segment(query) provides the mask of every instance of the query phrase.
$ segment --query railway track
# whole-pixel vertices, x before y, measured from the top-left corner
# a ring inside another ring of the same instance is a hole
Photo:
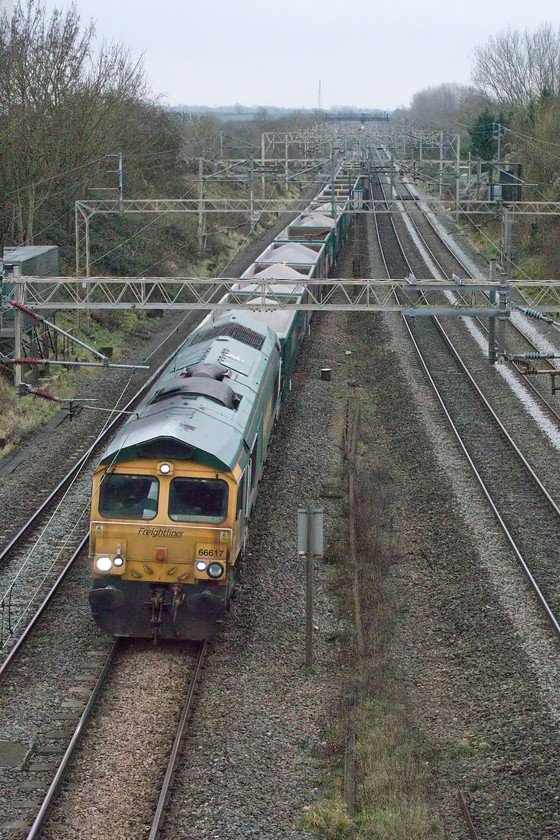
[[[502,422],[470,374],[458,351],[444,332],[421,330],[406,322],[415,350],[448,421],[500,525],[556,633],[560,635],[560,592],[555,555],[560,515],[560,509],[528,462]],[[528,528],[527,514],[530,510],[531,523]],[[518,472],[520,463],[524,472]]]
[[[151,825],[148,840],[158,840],[166,819],[166,809],[171,793],[177,765],[180,757],[189,719],[192,712],[195,694],[201,670],[209,645],[205,642],[201,644],[192,676],[186,695],[185,700],[173,742],[166,770],[161,787],[157,805]]]
[[[511,419],[507,412],[505,422],[501,422],[497,415],[508,404],[492,390],[488,391],[487,382],[492,378],[484,361],[485,377],[479,364],[474,363],[476,378],[486,382],[486,393],[491,396],[496,411],[492,411],[487,397],[467,370],[473,363],[472,349],[467,362],[463,360],[447,334],[449,325],[465,341],[465,331],[451,318],[444,326],[433,319],[403,319],[407,330],[418,345],[425,373],[479,484],[511,549],[511,554],[522,567],[526,580],[536,595],[536,600],[529,596],[526,601],[538,603],[557,637],[559,630],[560,603],[557,564],[558,507],[553,494],[547,492],[543,481],[519,450],[526,447],[526,430],[514,425],[514,434],[508,431]],[[470,626],[469,612],[478,613],[476,605],[464,604],[465,619],[457,619],[453,630],[460,637]],[[462,796],[461,811],[471,837],[476,837],[475,821]],[[477,826],[492,816],[480,809],[476,806]],[[402,274],[404,266],[409,265],[401,252],[398,273]],[[503,756],[504,773],[508,773],[508,760]],[[541,453],[540,468],[544,467]],[[527,758],[528,766],[534,758]],[[541,446],[547,448],[541,437]]]
[[[175,768],[180,755],[195,699],[195,692],[208,649],[207,643],[192,643],[155,651],[151,644],[113,640],[105,654],[95,657],[83,678],[94,685],[84,692],[84,708],[75,726],[52,733],[42,746],[43,754],[51,757],[49,780],[43,763],[29,763],[27,769],[27,787],[41,793],[35,811],[22,820],[21,808],[9,826],[14,837],[18,833],[27,840],[38,840],[41,836],[74,837],[80,830],[80,824],[72,820],[72,815],[82,815],[85,809],[96,816],[90,828],[93,836],[107,837],[123,820],[125,831],[136,821],[139,827],[145,827],[147,813],[152,813],[149,839],[156,840],[165,821],[167,801],[172,790]],[[131,676],[142,662],[153,665],[156,656],[159,673],[168,677],[164,692],[165,704],[161,704],[160,687],[154,679],[133,695],[130,690]],[[129,780],[135,775],[130,759],[141,768],[150,781],[143,786],[144,798],[141,802],[137,780],[132,791]],[[107,781],[109,777],[111,781],[110,798],[116,793],[124,805],[116,810],[107,807]],[[159,733],[153,741],[146,737],[146,729],[154,728],[154,715]],[[132,715],[122,713],[123,697],[131,706]],[[85,775],[89,783],[83,785],[79,780]],[[157,802],[153,793],[160,787]]]
[[[95,707],[106,683],[117,653],[121,646],[121,640],[117,639],[113,643],[105,660],[102,665],[101,669],[78,723],[62,753],[62,757],[51,782],[41,803],[38,811],[29,829],[26,833],[28,840],[35,840],[40,837],[41,832],[49,811],[59,792]],[[58,744],[63,748],[64,742]]]
[[[555,561],[557,536],[560,519],[560,507],[537,474],[473,377],[459,351],[447,333],[440,319],[435,317],[428,319],[403,319],[423,369],[451,427],[512,549],[555,632],[560,635],[560,588]],[[413,270],[393,223],[394,238],[399,248],[401,261],[408,269]],[[422,236],[422,243],[429,249],[430,257],[436,259],[433,250]],[[449,277],[449,268],[438,263],[438,269]],[[457,266],[461,265],[456,256],[451,255]],[[389,274],[389,261],[383,256]],[[532,521],[526,522],[528,510]],[[420,229],[416,226],[417,235],[421,236]],[[377,228],[378,237],[383,233]]]
[[[455,278],[462,279],[475,278],[473,267],[466,264],[442,237],[429,213],[425,213],[418,203],[408,201],[403,206],[407,221],[413,228],[414,234],[421,242],[435,269],[434,275],[449,280]],[[549,398],[546,389],[547,377],[542,374],[552,374],[559,371],[550,358],[539,359],[538,364],[529,358],[525,361],[514,359],[509,363],[526,389],[531,393],[545,412],[560,429],[560,411]],[[552,345],[542,337],[537,342],[527,316],[518,311],[503,322],[504,335],[503,336],[504,348],[511,356],[526,354],[530,357],[553,351]],[[471,323],[476,324],[488,344],[489,336],[489,323],[479,317],[471,318]],[[405,191],[409,198],[414,197],[407,184],[403,184],[398,186],[400,192]],[[459,282],[454,297],[465,301]],[[521,309],[528,308],[526,299],[518,298],[518,305]],[[482,292],[476,292],[475,297],[485,294]]]
[[[40,615],[84,546],[88,532],[91,483],[96,461],[119,426],[147,392],[163,368],[176,353],[176,348],[132,397],[122,409],[116,408],[114,414],[101,433],[91,440],[88,450],[75,462],[67,473],[0,553],[0,659],[8,653],[25,631],[25,627]]]

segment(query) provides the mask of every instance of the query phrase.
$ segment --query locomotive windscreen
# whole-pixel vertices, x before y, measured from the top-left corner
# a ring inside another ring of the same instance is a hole
[[[174,478],[171,482],[169,500],[169,518],[175,521],[196,522],[196,521],[219,522],[225,518],[227,511],[228,487],[225,481],[218,479]]]
[[[149,520],[156,516],[158,503],[159,483],[156,477],[128,475],[113,473],[104,477],[100,486],[99,509],[100,515],[106,518],[116,518]]]

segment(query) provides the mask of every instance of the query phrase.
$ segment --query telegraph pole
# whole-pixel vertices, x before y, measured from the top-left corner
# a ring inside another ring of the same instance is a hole
[[[506,277],[511,278],[512,244],[512,234],[513,214],[509,211],[507,207],[503,207],[502,231],[504,264],[504,268],[506,272]]]
[[[106,155],[106,157],[114,157],[118,158],[118,170],[108,170],[107,174],[118,174],[118,201],[119,215],[122,215],[123,209],[123,157],[122,152],[117,152],[119,153]]]
[[[496,328],[496,320],[495,316],[490,316],[489,319],[488,342],[488,355],[490,365],[495,365],[497,359],[496,348]],[[495,277],[495,261],[490,262],[489,280],[493,281]],[[496,300],[496,292],[492,290],[489,294],[489,299],[491,304],[495,304]]]
[[[204,250],[204,201],[204,160],[201,156],[199,159],[199,184],[198,207],[198,236],[199,254],[202,255]]]
[[[331,149],[331,199],[332,215],[335,220],[336,218],[335,190],[336,155],[333,149]]]
[[[501,157],[501,145],[502,131],[503,127],[498,123],[492,122],[493,132],[497,132],[497,162],[500,163]],[[505,129],[504,132],[505,135]]]
[[[262,199],[264,199],[266,194],[265,175],[265,157],[266,153],[265,142],[265,133],[263,132],[261,136],[261,165],[262,169],[261,182],[261,191]]]
[[[123,215],[122,214],[123,210],[123,157],[122,152],[118,152],[118,157],[119,165],[118,163],[119,195],[119,214]]]
[[[442,201],[443,189],[443,133],[440,133],[440,139],[439,150],[440,154],[439,169],[439,200]]]
[[[14,308],[14,336],[15,358],[19,359],[23,357],[22,348],[23,326],[23,313],[19,308]],[[15,291],[15,300],[19,303],[24,303],[25,297],[25,287],[23,283],[18,282],[20,273],[19,268],[14,269]],[[19,363],[14,366],[14,382],[16,395],[18,398],[22,396],[22,390],[21,386],[23,381],[22,374],[23,370],[22,365]]]
[[[250,161],[250,176],[249,174],[250,182],[250,219],[252,225],[254,222],[255,217],[254,208],[254,154],[252,151]]]

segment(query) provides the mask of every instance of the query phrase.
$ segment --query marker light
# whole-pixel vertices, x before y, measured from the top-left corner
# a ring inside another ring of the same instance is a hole
[[[115,567],[119,567],[123,566],[124,562],[124,558],[120,555],[118,555],[114,558],[113,563]]]
[[[200,560],[196,562],[196,569],[201,572],[205,571],[207,566],[206,562],[201,560]]]
[[[224,568],[221,564],[216,562],[213,562],[208,565],[207,572],[208,576],[214,579],[221,577],[224,572]]]
[[[100,556],[95,561],[95,565],[96,569],[100,572],[109,572],[112,566],[112,561],[110,557],[106,556]]]

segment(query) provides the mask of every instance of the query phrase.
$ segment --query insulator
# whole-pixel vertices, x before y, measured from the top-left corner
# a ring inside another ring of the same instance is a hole
[[[548,317],[536,310],[526,307],[516,306],[516,310],[517,309],[526,315],[533,318],[545,321],[549,323],[554,323],[552,319]]]
[[[57,402],[61,402],[60,398],[53,395],[48,392],[37,389],[30,389],[28,393],[35,396],[41,397],[48,400]]]
[[[23,304],[19,302],[12,300],[8,300],[9,304],[15,308],[16,308],[23,312],[29,316],[37,320],[42,320],[40,316],[35,312]]]
[[[511,360],[537,360],[552,359],[559,357],[552,353],[545,354],[534,351],[530,351],[520,354],[508,354],[508,358]]]

